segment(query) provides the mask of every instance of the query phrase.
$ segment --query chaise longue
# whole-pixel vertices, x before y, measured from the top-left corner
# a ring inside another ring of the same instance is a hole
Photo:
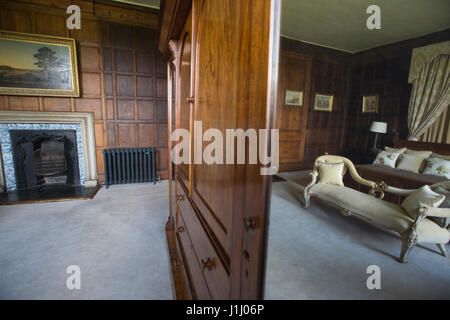
[[[362,178],[351,161],[344,157],[332,155],[319,156],[315,161],[313,170],[311,174],[313,180],[304,188],[305,208],[310,206],[310,197],[313,196],[339,207],[344,216],[357,215],[379,226],[399,233],[402,240],[401,251],[399,261],[403,263],[407,262],[410,251],[417,243],[436,243],[443,256],[448,257],[445,245],[450,239],[450,231],[433,221],[430,217],[450,218],[450,208],[437,208],[445,200],[445,196],[431,191],[437,187],[450,190],[450,181],[445,181],[429,186],[424,186],[419,189],[401,189],[388,186],[383,182],[375,182]],[[369,194],[364,193],[344,186],[342,177],[348,171],[355,181],[370,188]],[[402,195],[407,197],[401,205],[382,200],[385,191]],[[424,193],[427,197],[423,198]]]

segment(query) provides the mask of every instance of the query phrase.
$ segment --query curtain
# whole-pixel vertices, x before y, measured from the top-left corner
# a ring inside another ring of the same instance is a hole
[[[450,55],[439,55],[424,65],[417,79],[414,80],[408,111],[408,125],[409,133],[408,140],[418,140],[424,133],[435,121],[450,104]]]
[[[443,143],[450,144],[450,107],[447,107],[435,121],[424,133],[419,140],[425,142],[439,143]]]

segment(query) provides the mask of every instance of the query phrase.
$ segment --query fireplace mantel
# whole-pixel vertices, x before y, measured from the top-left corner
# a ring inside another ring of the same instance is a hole
[[[54,112],[32,111],[0,111],[0,124],[66,124],[79,124],[81,128],[82,149],[83,153],[85,182],[84,183],[85,186],[93,186],[97,185],[97,167],[95,143],[94,128],[94,120],[93,113],[89,112]],[[3,157],[0,156],[0,189],[6,189],[6,185],[3,168]]]

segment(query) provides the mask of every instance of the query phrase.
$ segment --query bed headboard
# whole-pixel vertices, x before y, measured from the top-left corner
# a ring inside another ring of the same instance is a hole
[[[395,137],[393,141],[396,148],[400,148],[405,147],[409,149],[416,150],[426,150],[431,151],[434,153],[436,153],[444,155],[450,155],[450,144],[438,143],[423,142],[406,140],[400,139]]]

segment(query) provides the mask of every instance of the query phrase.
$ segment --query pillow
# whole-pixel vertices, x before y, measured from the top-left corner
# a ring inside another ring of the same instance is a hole
[[[335,163],[327,163],[323,161],[318,161],[318,175],[319,179],[317,183],[327,184],[331,184],[335,185],[344,186],[343,179],[343,174],[345,166],[343,162]]]
[[[432,153],[432,151],[420,151],[412,150],[408,149],[405,153],[406,154],[414,156],[420,156],[424,158],[428,158]]]
[[[403,153],[408,150],[407,149],[406,147],[400,148],[393,148],[385,146],[385,151],[393,153]]]
[[[440,158],[446,160],[450,160],[450,155],[443,155],[435,153],[432,153],[430,156],[430,157],[435,158]]]
[[[374,164],[378,164],[390,167],[395,168],[396,162],[399,157],[402,154],[398,153],[394,153],[385,151],[381,151],[377,156],[373,163]]]
[[[438,185],[434,187],[430,187],[431,190],[446,197],[444,201],[441,203],[440,207],[443,208],[450,208],[450,190],[448,190],[442,186],[440,185]]]
[[[434,207],[438,207],[445,199],[445,196],[432,191],[428,185],[424,185],[406,197],[401,204],[401,207],[403,207],[411,218],[415,219],[417,216],[417,210],[420,206],[420,202]]]
[[[440,208],[450,208],[450,190],[448,190],[442,186],[438,185],[434,187],[430,187],[433,191],[437,193],[445,196],[445,200],[441,203]],[[450,222],[450,218],[438,217],[431,217],[430,215],[429,219],[433,221],[441,227],[445,228]]]
[[[426,166],[422,173],[425,174],[435,175],[440,176],[447,177],[445,178],[450,179],[450,160],[446,160],[439,158],[430,157],[427,162]]]
[[[402,156],[396,168],[417,173],[419,173],[419,172],[423,165],[426,160],[426,158],[425,157],[409,155],[410,154],[402,154]]]

